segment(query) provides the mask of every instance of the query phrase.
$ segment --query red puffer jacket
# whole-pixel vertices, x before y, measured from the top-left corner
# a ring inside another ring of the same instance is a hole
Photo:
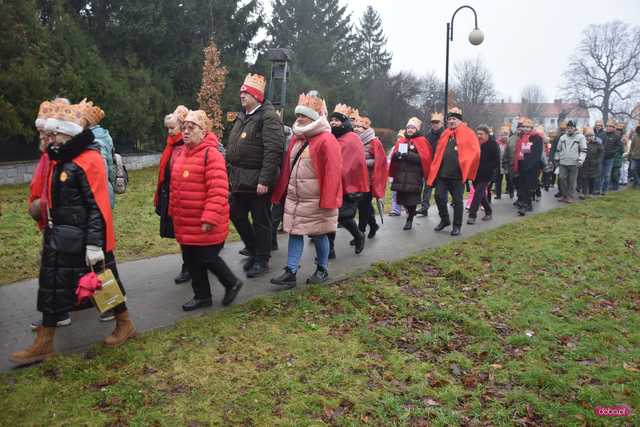
[[[208,133],[200,144],[195,147],[186,146],[174,158],[172,167],[169,211],[174,223],[176,239],[181,244],[185,245],[204,246],[220,244],[224,242],[228,234],[229,224],[228,178],[224,159],[217,149],[218,141],[214,133]],[[212,224],[212,229],[208,232],[204,232],[201,227],[203,223]]]

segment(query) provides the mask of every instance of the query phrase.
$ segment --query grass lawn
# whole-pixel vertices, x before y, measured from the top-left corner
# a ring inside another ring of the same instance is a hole
[[[119,261],[130,260],[179,252],[179,247],[175,240],[159,238],[159,217],[154,213],[153,200],[157,179],[157,168],[149,168],[131,172],[127,193],[116,196],[116,204],[114,215],[117,245],[116,256]],[[0,266],[0,285],[28,278],[37,277],[39,266],[39,254],[41,247],[41,235],[34,222],[27,214],[28,185],[1,186],[2,214],[0,218]],[[239,239],[234,229],[231,225],[229,241]]]
[[[640,425],[640,191],[626,191],[535,216],[398,262],[377,264],[370,272],[336,284],[283,293],[178,323],[175,328],[146,333],[118,350],[97,347],[84,354],[57,357],[38,367],[0,375],[0,411],[4,425],[310,425],[441,426],[464,425]],[[633,417],[615,420],[595,417],[595,406],[628,405],[633,409]]]

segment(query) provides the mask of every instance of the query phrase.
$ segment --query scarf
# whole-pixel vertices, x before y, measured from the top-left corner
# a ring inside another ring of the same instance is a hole
[[[376,136],[373,128],[368,128],[359,134],[359,136],[362,141],[365,145],[372,141]]]
[[[299,136],[303,136],[307,138],[310,138],[323,132],[331,132],[331,127],[328,122],[325,116],[321,116],[320,118],[309,124],[305,126],[300,126],[297,121],[294,123],[292,128],[294,135]]]

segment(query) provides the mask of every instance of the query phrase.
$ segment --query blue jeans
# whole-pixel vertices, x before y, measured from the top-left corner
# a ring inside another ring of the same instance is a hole
[[[614,159],[613,158],[609,159],[604,159],[602,165],[601,181],[602,187],[601,192],[605,193],[609,190],[609,186],[611,179],[611,175],[613,167],[613,163]]]
[[[631,164],[630,166],[632,173],[633,178],[634,176],[634,187],[640,187],[640,159],[635,159],[637,160],[631,160]]]
[[[287,266],[291,272],[295,273],[298,271],[304,248],[304,236],[300,235],[289,235],[288,250],[288,255]],[[329,241],[327,235],[322,235],[320,236],[312,236],[312,239],[315,245],[316,251],[316,260],[317,264],[325,269],[328,269]]]

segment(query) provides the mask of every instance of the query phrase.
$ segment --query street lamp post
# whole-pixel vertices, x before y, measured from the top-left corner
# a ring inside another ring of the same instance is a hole
[[[448,88],[449,66],[449,45],[450,41],[453,41],[453,24],[455,16],[461,9],[468,8],[474,13],[475,23],[474,29],[469,35],[469,42],[474,45],[478,45],[482,43],[484,39],[484,34],[478,27],[476,11],[471,6],[463,5],[457,9],[453,14],[450,22],[447,23],[446,46],[446,64],[444,94],[444,112],[445,118],[448,111]]]

